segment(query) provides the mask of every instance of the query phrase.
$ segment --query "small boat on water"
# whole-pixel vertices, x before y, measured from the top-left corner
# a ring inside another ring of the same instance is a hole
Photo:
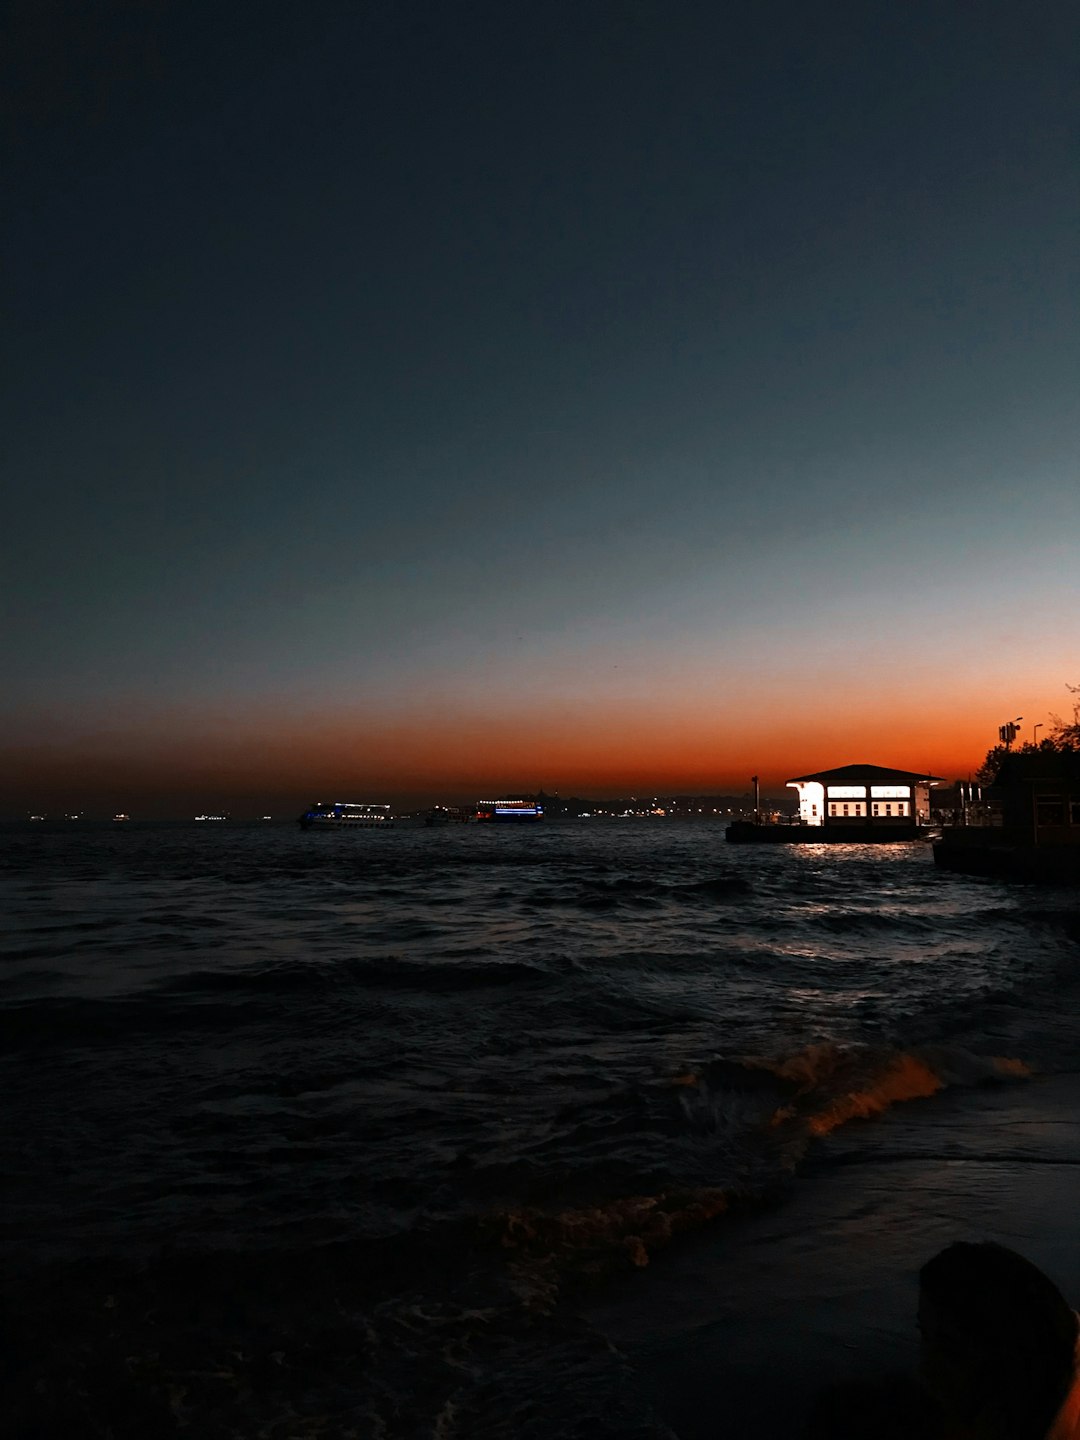
[[[338,828],[359,829],[390,829],[395,825],[390,805],[367,803],[339,802],[314,802],[297,820],[302,830]]]

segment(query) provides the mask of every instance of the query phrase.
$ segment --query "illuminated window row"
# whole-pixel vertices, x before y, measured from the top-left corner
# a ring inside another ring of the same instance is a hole
[[[840,802],[830,799],[828,812],[830,817],[866,818],[868,804],[864,801],[852,801]],[[904,801],[875,801],[871,803],[872,816],[882,818],[906,818],[910,813],[910,805]]]
[[[910,787],[906,785],[876,785],[870,787],[870,798],[875,799],[909,799],[911,792]],[[840,800],[865,799],[867,794],[866,785],[837,785],[828,787],[827,793],[830,800],[835,799]]]

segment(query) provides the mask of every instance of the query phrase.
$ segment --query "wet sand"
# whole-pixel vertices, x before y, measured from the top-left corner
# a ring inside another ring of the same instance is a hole
[[[682,1440],[798,1435],[815,1393],[835,1381],[910,1369],[916,1358],[916,1276],[920,1264],[954,1239],[992,1239],[1016,1248],[1045,1270],[1074,1304],[1080,1303],[1080,1075],[1048,1077],[910,1102],[873,1121],[851,1123],[821,1142],[787,1197],[766,1212],[722,1219],[708,1233],[655,1258],[647,1269],[608,1291],[587,1309],[587,1318],[627,1356],[638,1376],[642,1393]]]

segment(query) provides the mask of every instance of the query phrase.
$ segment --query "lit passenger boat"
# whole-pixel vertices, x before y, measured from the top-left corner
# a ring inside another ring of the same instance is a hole
[[[543,819],[543,805],[534,800],[525,798],[515,798],[478,802],[476,819],[480,821],[522,823],[539,821]]]
[[[386,829],[393,828],[394,820],[389,804],[338,802],[315,802],[297,819],[301,829],[350,828]]]

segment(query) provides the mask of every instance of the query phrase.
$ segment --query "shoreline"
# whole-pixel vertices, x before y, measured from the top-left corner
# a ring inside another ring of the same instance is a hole
[[[912,1369],[917,1355],[915,1317],[918,1267],[956,1239],[990,1239],[1014,1247],[1047,1272],[1074,1306],[1080,1299],[1080,1239],[1075,1220],[1080,1170],[1080,1074],[1065,1074],[911,1101],[872,1121],[856,1121],[820,1141],[794,1181],[789,1195],[764,1212],[731,1216],[672,1251],[659,1253],[646,1270],[609,1288],[580,1311],[631,1363],[641,1394],[681,1440],[798,1435],[816,1393],[833,1383]]]

